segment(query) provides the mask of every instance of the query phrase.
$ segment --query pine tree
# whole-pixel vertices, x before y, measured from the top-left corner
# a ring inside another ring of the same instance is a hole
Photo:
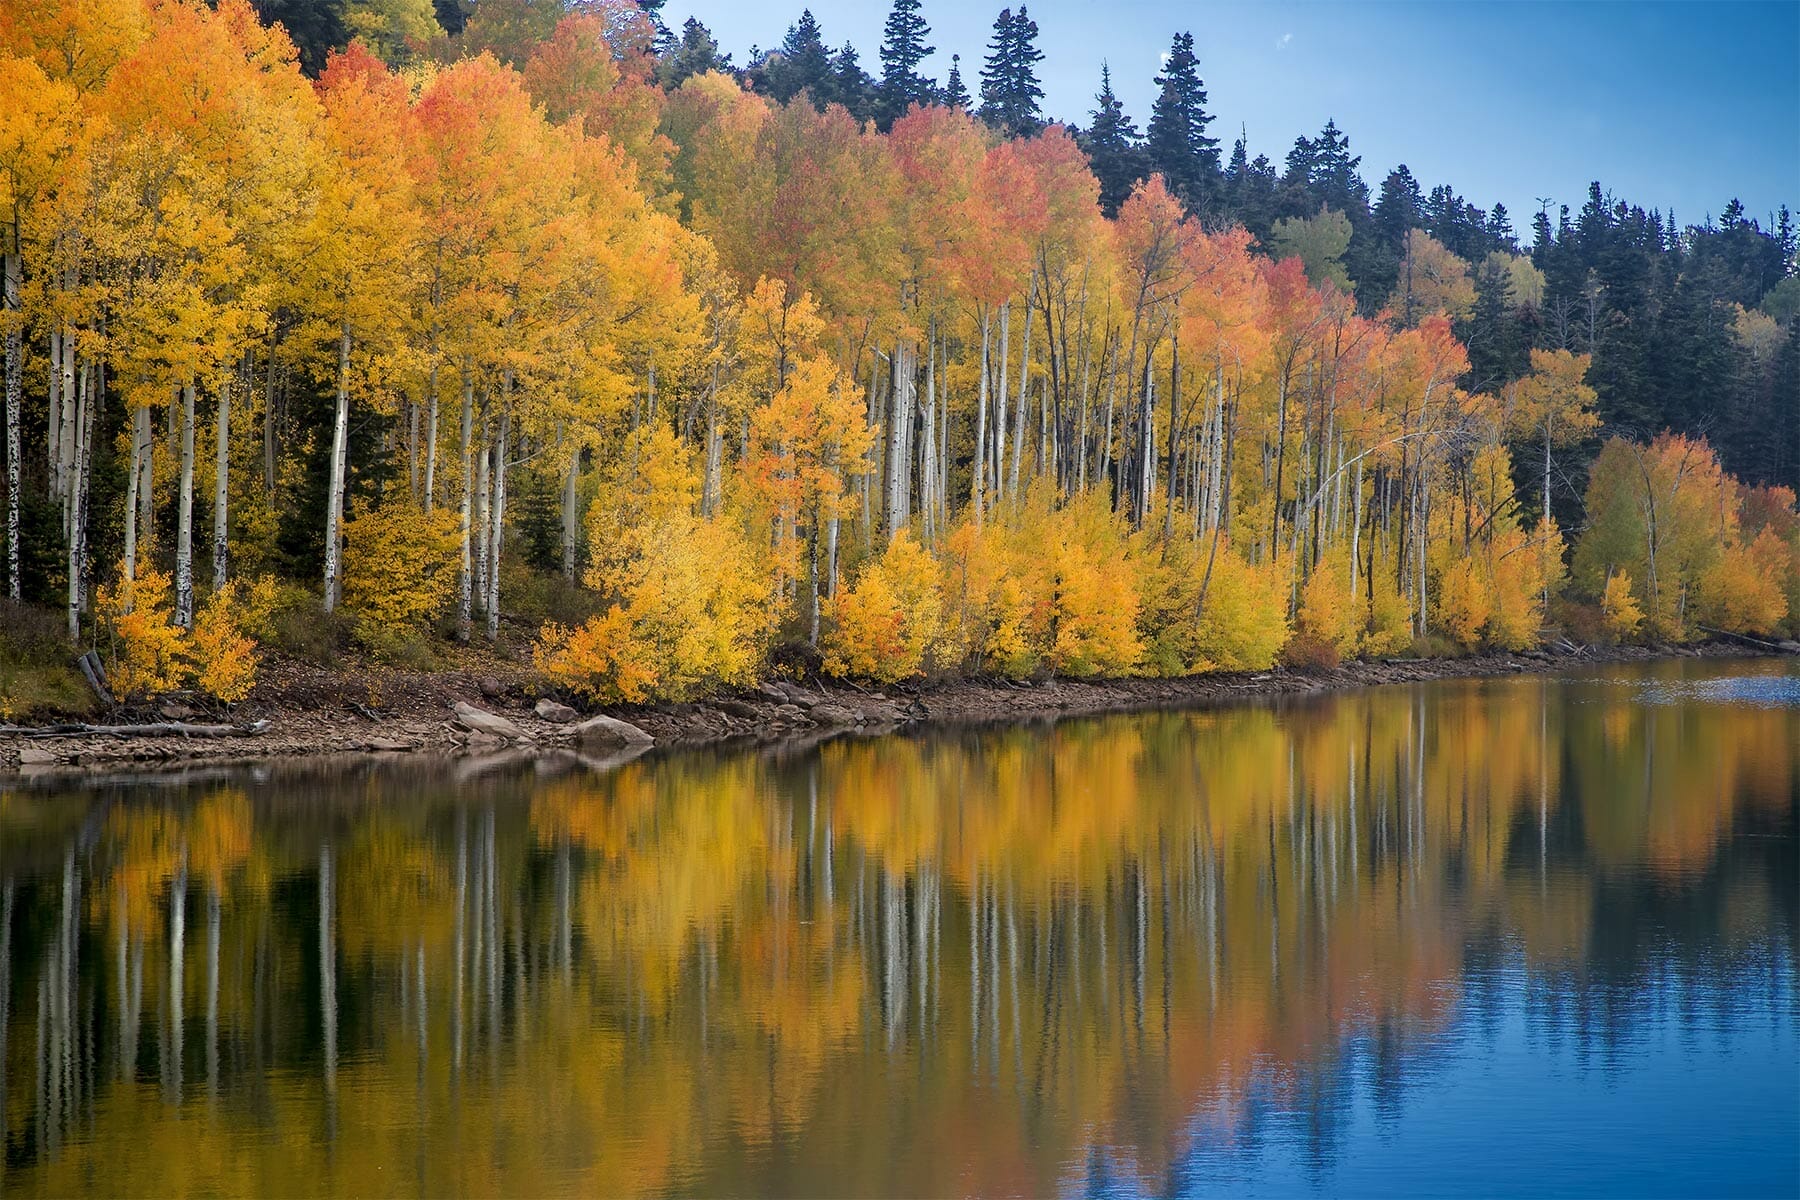
[[[936,96],[935,82],[920,75],[917,69],[921,61],[936,50],[924,41],[931,30],[919,11],[920,0],[895,0],[885,25],[880,51],[882,70],[877,117],[880,126],[884,131],[913,104],[930,105]]]
[[[1156,79],[1159,89],[1147,130],[1146,147],[1151,169],[1162,173],[1171,191],[1181,198],[1191,211],[1217,195],[1219,179],[1218,140],[1205,134],[1212,117],[1205,110],[1207,94],[1199,74],[1192,33],[1175,34],[1163,71]]]
[[[696,18],[690,17],[684,23],[680,40],[662,59],[659,70],[663,86],[671,90],[678,87],[690,77],[712,71],[729,71],[731,67],[730,54],[719,54],[718,43],[708,28]]]
[[[1313,157],[1310,180],[1313,191],[1328,206],[1353,216],[1367,211],[1368,204],[1368,187],[1357,174],[1362,158],[1349,154],[1349,138],[1336,127],[1334,120],[1328,119],[1320,137],[1312,143]]]
[[[875,117],[880,95],[873,78],[861,67],[858,53],[850,43],[846,43],[832,58],[830,79],[824,93],[815,97],[818,104],[836,103],[842,105],[859,123]]]
[[[981,75],[982,102],[980,116],[991,126],[1015,136],[1033,136],[1042,129],[1041,103],[1043,92],[1036,73],[1036,66],[1043,56],[1035,44],[1039,27],[1029,19],[1026,7],[1022,5],[1015,16],[1010,9],[1003,9],[994,24],[994,34]]]
[[[346,25],[344,0],[252,0],[258,15],[265,24],[282,24],[296,47],[304,74],[315,78],[323,68],[328,55],[348,43],[349,33]]]
[[[832,84],[831,55],[823,39],[820,27],[810,10],[804,10],[797,22],[789,28],[780,47],[771,53],[755,74],[754,83],[757,90],[783,104],[805,90],[810,93],[816,106],[823,106]]]
[[[953,54],[951,67],[940,97],[940,103],[946,107],[967,112],[971,107],[971,97],[962,78],[960,70],[960,55]]]
[[[1112,89],[1109,65],[1102,62],[1102,87],[1096,96],[1097,108],[1091,112],[1092,122],[1083,144],[1100,187],[1100,201],[1103,212],[1109,217],[1116,216],[1119,207],[1129,195],[1132,187],[1145,173],[1145,162],[1138,131]]]

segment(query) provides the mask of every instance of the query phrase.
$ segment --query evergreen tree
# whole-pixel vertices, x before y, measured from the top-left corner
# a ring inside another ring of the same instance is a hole
[[[690,77],[712,71],[727,71],[731,69],[730,54],[720,54],[717,42],[709,30],[697,18],[689,17],[684,23],[681,38],[661,60],[659,73],[663,86],[671,90],[678,87]]]
[[[960,55],[953,54],[950,70],[940,96],[940,103],[946,107],[967,112],[971,107],[971,97],[963,80],[960,70]]]
[[[860,123],[874,118],[879,97],[875,81],[861,66],[858,53],[850,43],[846,43],[832,59],[829,79],[822,95],[814,98],[820,106],[831,103],[840,104]]]
[[[1097,106],[1091,113],[1092,122],[1083,142],[1100,189],[1100,201],[1103,212],[1109,217],[1116,216],[1119,207],[1129,195],[1134,184],[1145,175],[1145,161],[1137,129],[1125,112],[1111,85],[1109,65],[1102,63],[1102,86],[1096,97]]]
[[[1161,172],[1169,188],[1193,210],[1216,194],[1219,172],[1218,140],[1207,135],[1206,128],[1213,118],[1205,110],[1207,94],[1199,74],[1192,33],[1183,32],[1174,37],[1163,72],[1155,80],[1159,88],[1147,130],[1146,149],[1151,170]]]
[[[285,27],[298,52],[302,71],[310,77],[317,77],[330,53],[348,44],[349,34],[345,24],[345,0],[252,0],[258,15],[265,24],[279,23]]]
[[[885,25],[880,51],[882,74],[878,103],[878,124],[885,130],[913,104],[930,105],[936,96],[935,82],[923,77],[917,69],[921,61],[936,50],[925,42],[930,30],[920,11],[920,0],[895,0]]]
[[[1259,154],[1253,161],[1247,157],[1247,134],[1242,131],[1234,143],[1230,164],[1225,173],[1224,186],[1228,216],[1239,222],[1261,242],[1267,244],[1275,217],[1275,203],[1278,181],[1273,167],[1266,155]]]
[[[1420,185],[1405,164],[1401,164],[1388,174],[1381,186],[1372,214],[1374,231],[1384,246],[1398,253],[1409,230],[1421,225],[1423,202]]]
[[[981,75],[981,118],[991,126],[1015,136],[1033,136],[1042,129],[1041,102],[1044,95],[1035,70],[1044,55],[1036,46],[1037,24],[1029,19],[1026,7],[1021,5],[1016,15],[1009,9],[1003,9],[994,25],[994,33]]]
[[[433,0],[434,12],[441,27],[452,37],[460,34],[466,25],[471,6],[471,0]]]
[[[753,70],[752,82],[755,89],[784,104],[803,91],[809,92],[815,104],[822,106],[832,87],[831,53],[826,47],[819,24],[809,10],[803,10],[799,20],[789,28],[780,47],[768,55],[760,66]]]
[[[1328,119],[1320,137],[1312,143],[1312,158],[1309,174],[1309,183],[1316,196],[1330,207],[1350,215],[1354,221],[1368,210],[1368,189],[1358,173],[1362,158],[1349,154],[1349,138],[1336,127],[1334,120]]]

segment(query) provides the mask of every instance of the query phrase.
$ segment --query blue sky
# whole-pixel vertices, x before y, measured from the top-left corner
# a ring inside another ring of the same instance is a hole
[[[1296,136],[1316,133],[1329,116],[1347,131],[1372,188],[1392,166],[1405,161],[1426,187],[1445,181],[1482,208],[1502,200],[1522,233],[1543,196],[1578,210],[1591,178],[1632,203],[1673,211],[1685,225],[1717,213],[1735,195],[1760,219],[1783,203],[1800,209],[1800,0],[1741,3],[1368,2],[1181,3],[1165,0],[1100,4],[1044,0],[1028,6],[1039,27],[1046,113],[1086,124],[1102,58],[1110,62],[1116,88],[1140,129],[1147,121],[1161,56],[1175,31],[1193,31],[1222,147],[1246,127],[1252,154],[1264,152],[1279,165]],[[664,18],[677,30],[688,15],[698,16],[741,65],[751,44],[772,47],[807,4],[833,47],[851,41],[873,73],[888,0],[668,0]],[[923,67],[941,81],[956,51],[972,91],[1001,0],[923,0],[937,53]]]

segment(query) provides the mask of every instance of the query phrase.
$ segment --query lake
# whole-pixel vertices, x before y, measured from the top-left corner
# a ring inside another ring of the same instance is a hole
[[[1800,995],[1795,984],[1800,895],[1800,664],[1675,660],[1644,667],[1383,688],[1301,701],[779,747],[662,753],[619,764],[573,758],[287,766],[71,781],[0,780],[0,1194],[686,1195],[1791,1194],[1800,1186]]]

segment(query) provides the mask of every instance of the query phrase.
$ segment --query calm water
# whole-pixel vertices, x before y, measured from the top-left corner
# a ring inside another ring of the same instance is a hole
[[[1800,994],[1796,990],[1800,676],[1791,664],[1679,662],[1646,670],[1386,689],[1307,703],[604,764],[560,761],[214,773],[70,785],[0,783],[0,1191],[9,1194],[1294,1194],[1785,1194],[1800,1188]]]

